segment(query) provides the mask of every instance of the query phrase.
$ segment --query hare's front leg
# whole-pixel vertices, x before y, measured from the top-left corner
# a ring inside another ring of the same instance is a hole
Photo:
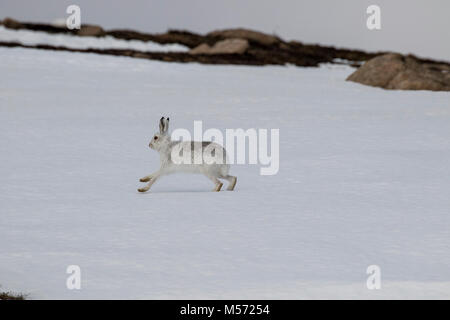
[[[217,179],[217,177],[209,175],[206,176],[215,184],[215,185],[214,189],[211,191],[219,192],[223,184],[220,180]]]
[[[155,172],[157,173],[152,174],[141,179],[140,181],[144,182],[149,181],[149,183],[144,187],[138,189],[139,192],[144,192],[148,191],[151,187],[156,181],[160,176],[160,174],[159,172]],[[146,179],[145,180],[145,181],[142,180]],[[148,177],[148,181],[147,179]]]
[[[147,182],[151,180],[152,179],[152,175],[147,175],[149,176],[146,176],[140,179],[139,181],[142,182]]]

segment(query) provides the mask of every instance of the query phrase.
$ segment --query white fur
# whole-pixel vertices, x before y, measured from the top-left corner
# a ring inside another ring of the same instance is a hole
[[[213,191],[220,191],[223,184],[219,179],[224,179],[229,182],[227,190],[234,190],[237,178],[228,174],[229,170],[229,164],[224,161],[221,163],[216,163],[208,164],[203,161],[196,165],[193,160],[191,164],[181,164],[175,163],[172,159],[172,152],[175,146],[183,148],[185,150],[192,150],[191,155],[193,159],[197,157],[201,160],[205,148],[204,144],[208,144],[207,148],[215,149],[218,154],[222,154],[226,159],[226,150],[221,146],[215,143],[184,141],[186,142],[172,141],[168,132],[169,122],[169,118],[165,119],[164,117],[160,119],[159,125],[160,131],[155,134],[150,143],[149,146],[160,153],[160,169],[154,173],[140,179],[141,182],[149,182],[146,186],[137,190],[140,192],[147,192],[153,184],[162,176],[178,172],[195,173],[203,174],[211,180],[215,185]]]

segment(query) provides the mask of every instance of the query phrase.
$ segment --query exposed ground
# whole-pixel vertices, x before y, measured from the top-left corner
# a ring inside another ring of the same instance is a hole
[[[26,296],[25,295],[12,292],[6,292],[0,291],[0,300],[25,300],[26,298]]]
[[[383,53],[369,53],[359,50],[343,49],[327,46],[305,44],[298,41],[286,41],[277,37],[261,34],[261,36],[274,37],[276,41],[266,43],[256,38],[249,39],[250,47],[244,54],[212,55],[192,55],[186,52],[175,53],[171,52],[144,52],[136,50],[121,50],[93,49],[84,51],[104,54],[137,57],[147,59],[177,62],[196,62],[210,64],[270,65],[292,64],[298,66],[317,66],[321,63],[328,62],[336,62],[337,58],[343,63],[359,66],[362,62]],[[178,44],[193,48],[204,43],[211,45],[226,38],[222,34],[213,32],[203,35],[183,30],[171,30],[162,34],[156,34],[144,33],[131,30],[106,30],[97,37],[111,36],[118,39],[148,41],[163,44]],[[66,34],[77,35],[76,31],[41,23],[31,23],[14,21],[4,23],[5,27],[11,28],[15,30],[28,30],[44,32],[54,34]],[[73,51],[82,51],[65,47],[47,45],[25,46],[17,42],[0,42],[0,46],[13,47],[22,46],[43,49]]]

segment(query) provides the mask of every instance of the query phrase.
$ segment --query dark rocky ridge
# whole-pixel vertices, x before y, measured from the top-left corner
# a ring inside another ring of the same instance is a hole
[[[83,25],[81,30],[70,30],[66,28],[40,23],[20,22],[6,17],[2,22],[5,27],[18,30],[22,29],[52,33],[65,33],[79,36],[83,29],[97,27],[96,34],[83,34],[101,37],[107,35],[118,39],[131,40],[151,41],[161,44],[180,44],[192,49],[202,44],[207,44],[212,46],[219,41],[232,38],[239,38],[248,36],[249,49],[238,57],[233,54],[208,56],[198,55],[192,56],[185,52],[175,53],[148,53],[130,52],[133,50],[91,50],[91,52],[104,53],[109,53],[117,55],[138,56],[145,58],[172,61],[185,62],[194,62],[220,64],[242,64],[257,65],[274,64],[279,65],[289,63],[299,66],[317,66],[321,63],[328,62],[332,63],[334,59],[348,60],[348,64],[358,66],[365,61],[382,53],[369,53],[359,50],[339,49],[329,46],[309,45],[296,41],[286,42],[277,37],[250,30],[238,29],[216,31],[203,35],[181,30],[170,30],[166,33],[154,34],[122,29],[110,30],[104,30],[97,26],[91,25]],[[41,48],[51,49],[51,46],[37,46]],[[56,50],[63,50],[63,48],[52,48]],[[11,44],[11,46],[18,46],[18,44]],[[167,59],[162,58],[164,54]]]
[[[207,64],[222,64],[245,65],[250,65],[259,66],[269,64],[264,61],[261,61],[248,54],[236,55],[238,54],[214,55],[193,55],[182,52],[144,52],[132,50],[122,49],[73,49],[65,47],[52,46],[48,45],[25,45],[15,42],[0,42],[0,47],[16,47],[40,49],[46,50],[63,51],[90,53],[137,58],[170,62],[180,62],[184,63],[191,62],[195,62]],[[283,64],[281,63],[270,63],[273,64]]]
[[[146,52],[129,49],[73,49],[48,45],[25,45],[13,42],[0,42],[0,46],[33,48],[50,50],[92,53],[174,62],[195,62],[207,64],[264,65],[279,65],[292,64],[298,66],[316,67],[321,63],[335,63],[346,64],[360,68],[347,79],[367,85],[376,86],[388,89],[417,90],[450,91],[450,63],[419,58],[412,55],[404,55],[382,52],[370,53],[359,50],[343,49],[328,46],[303,44],[297,41],[291,41],[287,42],[278,37],[247,29],[237,29],[219,30],[203,35],[181,30],[170,30],[166,33],[152,34],[129,30],[107,30],[95,25],[82,25],[81,30],[73,30],[48,24],[20,22],[7,18],[0,22],[8,28],[19,30],[23,29],[53,33],[65,33],[80,36],[93,36],[98,37],[111,36],[118,39],[131,40],[151,41],[161,44],[180,44],[192,49],[188,52]],[[385,81],[386,75],[391,75],[389,81]]]

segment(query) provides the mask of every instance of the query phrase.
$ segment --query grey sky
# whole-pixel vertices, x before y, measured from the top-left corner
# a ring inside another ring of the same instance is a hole
[[[203,33],[219,28],[238,27],[246,27],[277,34],[287,40],[294,39],[310,43],[317,43],[370,50],[389,50],[407,53],[411,52],[421,56],[450,60],[450,0],[278,0],[127,0],[0,0],[0,19],[8,16],[21,20],[48,22],[67,16],[65,10],[70,3],[81,6],[82,22],[97,23],[106,28],[130,28],[150,32],[162,32],[169,28],[186,29]],[[366,8],[372,4],[378,4],[381,8],[382,29],[378,31],[369,31],[366,27]]]

